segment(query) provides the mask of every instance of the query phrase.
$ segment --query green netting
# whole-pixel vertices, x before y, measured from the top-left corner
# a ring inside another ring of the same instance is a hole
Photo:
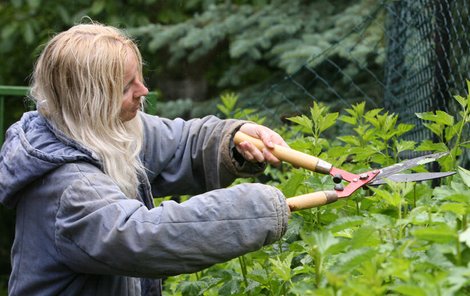
[[[470,21],[470,12],[468,0],[453,1],[449,0],[404,0],[393,2],[386,6],[388,21],[386,34],[388,39],[387,56],[387,62],[385,66],[385,78],[384,105],[387,109],[399,114],[402,121],[418,125],[408,137],[421,140],[433,136],[422,125],[414,113],[439,110],[443,110],[452,114],[456,112],[454,102],[453,95],[466,95],[466,79],[470,79],[470,45],[467,31]]]
[[[331,48],[313,56],[297,71],[284,77],[276,77],[260,88],[258,99],[249,101],[248,105],[262,110],[267,113],[270,120],[280,120],[295,113],[306,113],[313,101],[322,101],[337,109],[349,107],[352,103],[366,101],[368,108],[382,108],[392,113],[399,114],[399,122],[415,124],[416,128],[405,137],[417,141],[433,139],[433,134],[423,126],[423,121],[417,118],[416,113],[441,110],[453,115],[458,115],[453,95],[466,95],[466,80],[470,78],[470,36],[467,32],[470,24],[470,5],[468,0],[401,0],[399,1],[380,1],[372,13],[341,36]],[[465,138],[469,139],[467,128]]]
[[[341,109],[347,107],[356,102],[365,101],[371,109],[383,106],[382,102],[384,90],[384,65],[386,57],[385,44],[385,6],[382,2],[374,8],[371,14],[367,16],[360,22],[352,25],[349,31],[344,32],[328,40],[333,45],[320,53],[311,56],[298,70],[283,77],[274,77],[259,88],[258,96],[251,97],[247,105],[268,112],[270,120],[280,120],[295,113],[306,113],[314,100],[328,103],[334,109]]]

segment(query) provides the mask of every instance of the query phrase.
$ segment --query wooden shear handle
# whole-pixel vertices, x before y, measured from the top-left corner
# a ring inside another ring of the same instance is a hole
[[[300,195],[285,199],[291,211],[295,211],[317,207],[337,201],[339,199],[338,195],[336,191],[317,191],[319,192],[307,193],[309,194]]]

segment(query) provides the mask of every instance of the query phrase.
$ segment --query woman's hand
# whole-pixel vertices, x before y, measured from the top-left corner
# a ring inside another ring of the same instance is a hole
[[[277,133],[270,129],[264,126],[252,123],[247,123],[241,126],[240,131],[255,138],[261,139],[267,148],[265,148],[261,151],[252,144],[246,141],[239,143],[236,147],[237,151],[248,161],[253,162],[263,162],[265,161],[275,166],[280,166],[281,161],[273,155],[270,151],[270,149],[274,148],[274,144],[279,145],[286,147],[288,146],[281,136]]]

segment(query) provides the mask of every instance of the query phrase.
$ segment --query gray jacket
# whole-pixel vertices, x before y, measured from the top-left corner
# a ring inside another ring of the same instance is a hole
[[[262,167],[246,163],[239,164],[232,155],[231,143],[233,134],[243,122],[234,120],[221,120],[211,116],[187,121],[179,119],[169,120],[140,113],[144,123],[144,146],[140,157],[147,170],[147,176],[142,176],[139,199],[128,199],[110,178],[102,172],[99,160],[88,150],[72,141],[56,130],[36,111],[25,113],[20,121],[10,127],[0,154],[0,202],[7,206],[16,208],[16,230],[12,253],[12,271],[9,284],[9,295],[147,295],[160,293],[160,282],[153,279],[184,273],[194,272],[258,249],[281,238],[287,228],[288,210],[282,193],[273,187],[260,184],[245,184],[219,189],[228,185],[238,176],[250,175],[262,171]],[[183,203],[167,201],[154,209],[152,197],[173,195],[188,194],[195,196]]]

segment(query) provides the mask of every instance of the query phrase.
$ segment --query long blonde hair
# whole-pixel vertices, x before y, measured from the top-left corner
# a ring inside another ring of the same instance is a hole
[[[139,116],[125,123],[119,118],[123,96],[126,55],[134,54],[138,61],[140,75],[142,79],[142,58],[136,44],[117,28],[94,23],[77,25],[53,37],[43,50],[35,66],[32,79],[31,96],[36,102],[38,111],[50,120],[54,125],[68,136],[92,151],[100,158],[105,174],[110,176],[128,197],[136,197],[140,174],[144,171],[138,156],[142,146],[142,124]]]

